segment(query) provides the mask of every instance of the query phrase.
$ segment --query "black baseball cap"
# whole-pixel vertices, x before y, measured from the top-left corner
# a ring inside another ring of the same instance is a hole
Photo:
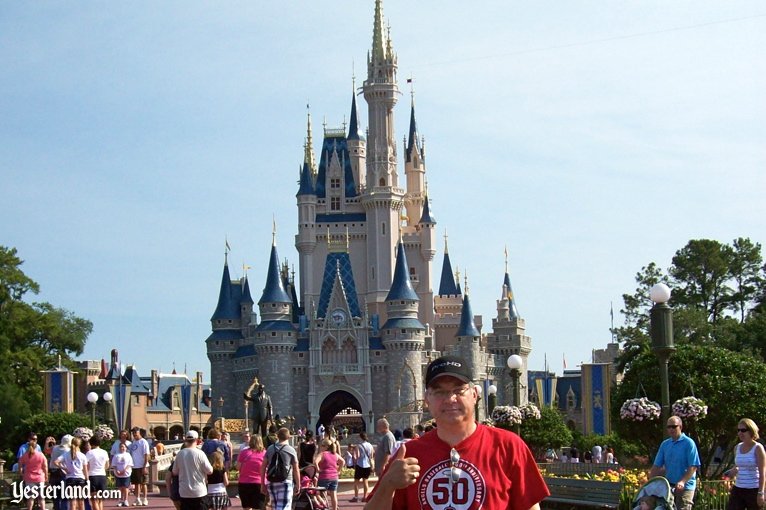
[[[462,358],[454,356],[445,356],[436,359],[429,364],[426,371],[426,376],[425,383],[427,388],[434,380],[442,376],[452,376],[466,383],[471,382],[471,372],[466,362]]]

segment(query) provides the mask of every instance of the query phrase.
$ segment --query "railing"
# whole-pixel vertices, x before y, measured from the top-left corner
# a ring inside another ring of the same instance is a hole
[[[346,374],[359,374],[363,373],[362,366],[361,368],[359,364],[354,363],[350,364],[324,365],[319,365],[317,370],[319,375]]]

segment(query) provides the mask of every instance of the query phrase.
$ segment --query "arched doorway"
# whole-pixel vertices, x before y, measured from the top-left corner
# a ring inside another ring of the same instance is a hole
[[[172,425],[169,431],[168,439],[173,440],[183,440],[185,432],[181,425]]]
[[[155,439],[161,440],[165,440],[169,439],[168,436],[168,432],[165,426],[155,426],[152,430],[152,434]]]
[[[362,413],[362,407],[358,400],[348,392],[340,390],[331,393],[324,399],[320,407],[318,422],[326,426],[334,425],[337,430],[341,426],[345,426],[349,431],[349,433],[357,433],[365,430],[366,425],[366,421]]]

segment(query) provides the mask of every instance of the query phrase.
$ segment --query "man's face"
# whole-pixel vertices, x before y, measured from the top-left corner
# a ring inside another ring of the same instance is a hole
[[[462,422],[469,423],[475,421],[474,410],[477,399],[476,389],[470,384],[450,376],[442,376],[435,380],[426,391],[426,402],[431,414],[439,425],[451,423],[458,423]]]
[[[134,440],[139,440],[140,438],[140,432],[137,430],[132,432],[132,436]]]
[[[120,440],[123,442],[127,440],[128,438],[128,432],[126,431],[121,431],[120,434]]]
[[[679,438],[682,432],[681,421],[675,417],[671,417],[667,422],[667,432],[669,436],[675,440]]]

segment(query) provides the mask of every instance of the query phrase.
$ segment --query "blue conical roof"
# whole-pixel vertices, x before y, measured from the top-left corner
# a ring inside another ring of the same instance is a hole
[[[391,287],[385,301],[404,300],[418,301],[419,299],[412,286],[409,276],[408,265],[403,244],[400,240],[397,247],[397,255],[394,275]]]
[[[411,114],[410,121],[409,132],[406,150],[406,161],[409,162],[412,160],[412,154],[413,150],[418,150],[420,153],[420,141],[418,140],[418,136],[416,122],[415,118],[414,99],[411,108]]]
[[[253,304],[254,300],[252,299],[247,276],[244,276],[242,284],[243,289],[242,292],[242,297],[240,302],[243,304]]]
[[[509,276],[509,275],[506,271],[504,278],[504,285],[507,289],[507,294],[506,296],[509,302],[509,314],[511,320],[516,319],[520,317],[514,298]]]
[[[349,126],[349,132],[347,138],[349,140],[359,140],[362,138],[359,131],[359,126],[357,109],[355,97],[355,94],[352,93],[352,103],[350,119]]]
[[[459,291],[456,285],[450,260],[449,253],[445,250],[438,296],[458,295]]]
[[[468,294],[466,294],[463,299],[463,304],[461,314],[461,321],[455,337],[479,337],[480,333],[475,324]]]
[[[299,189],[296,195],[297,196],[314,194],[315,193],[310,166],[309,166],[308,162],[304,162],[300,175]]]
[[[233,298],[232,285],[229,272],[228,263],[225,261],[221,283],[218,302],[216,309],[211,319],[212,320],[240,319],[239,304]]]
[[[272,244],[271,255],[268,270],[266,284],[258,304],[267,303],[291,303],[292,301],[285,290],[280,273],[280,266],[276,246]]]
[[[422,215],[419,222],[421,224],[430,224],[435,225],[436,221],[432,214],[431,214],[428,196],[426,193],[423,209]]]

